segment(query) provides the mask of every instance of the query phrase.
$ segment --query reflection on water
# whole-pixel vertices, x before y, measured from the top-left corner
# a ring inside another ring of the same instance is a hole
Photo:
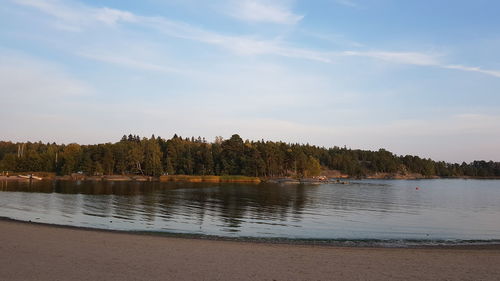
[[[21,181],[0,182],[0,216],[23,220],[27,220],[67,225],[126,230],[160,231],[228,236],[277,237],[329,239],[422,239],[426,240],[443,239],[475,240],[500,239],[500,181],[486,180],[472,180],[370,181],[366,180],[349,185],[325,184],[321,185],[233,184],[137,182],[92,182],[46,181],[37,182]]]

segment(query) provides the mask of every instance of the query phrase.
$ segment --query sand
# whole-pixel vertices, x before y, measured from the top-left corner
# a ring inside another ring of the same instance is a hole
[[[500,280],[500,247],[446,249],[444,248],[420,249],[366,248],[348,248],[325,246],[277,244],[179,238],[67,228],[10,221],[0,220],[0,280],[183,280]]]

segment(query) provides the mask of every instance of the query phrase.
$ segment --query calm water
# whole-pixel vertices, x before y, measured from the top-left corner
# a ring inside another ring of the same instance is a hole
[[[346,185],[329,184],[319,185],[234,184],[131,182],[0,182],[0,216],[27,221],[108,229],[185,233],[237,237],[276,237],[310,239],[385,240],[500,240],[500,181],[490,180],[365,180]]]

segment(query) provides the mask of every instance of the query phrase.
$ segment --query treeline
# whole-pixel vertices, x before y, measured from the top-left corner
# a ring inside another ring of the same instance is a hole
[[[139,174],[157,176],[164,174],[175,175],[241,175],[261,177],[278,177],[289,176],[308,177],[318,175],[323,169],[336,170],[354,177],[362,177],[376,173],[400,174],[404,175],[414,173],[429,177],[435,176],[446,177],[500,177],[500,162],[477,161],[463,164],[439,162],[414,156],[399,156],[383,149],[377,151],[357,150],[335,147],[327,148],[306,144],[293,144],[282,142],[244,140],[236,134],[225,140],[221,137],[217,137],[214,142],[208,142],[203,138],[185,138],[175,135],[170,140],[159,137],[143,138],[133,135],[124,136],[119,142],[93,145],[63,144],[32,142],[22,143],[0,142],[0,171],[23,172],[54,172],[62,176],[77,172],[88,175]]]

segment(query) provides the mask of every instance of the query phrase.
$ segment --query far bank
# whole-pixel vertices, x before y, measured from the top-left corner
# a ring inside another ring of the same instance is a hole
[[[17,172],[15,173],[8,173],[0,176],[0,181],[58,180],[69,181],[108,181],[112,182],[129,181],[143,182],[146,181],[172,182],[189,182],[194,183],[198,182],[213,183],[259,183],[263,182],[285,184],[294,183],[298,184],[303,183],[315,184],[326,183],[348,183],[349,180],[378,179],[410,180],[429,179],[500,179],[500,177],[472,177],[468,176],[452,177],[424,176],[420,174],[401,174],[379,173],[363,176],[353,176],[337,172],[331,173],[325,173],[325,175],[304,178],[298,177],[253,177],[237,175],[227,175],[223,176],[207,175],[168,175],[156,176],[134,175],[98,175],[90,176],[79,173],[73,173],[70,175],[65,175],[61,176],[54,173],[42,172]]]

